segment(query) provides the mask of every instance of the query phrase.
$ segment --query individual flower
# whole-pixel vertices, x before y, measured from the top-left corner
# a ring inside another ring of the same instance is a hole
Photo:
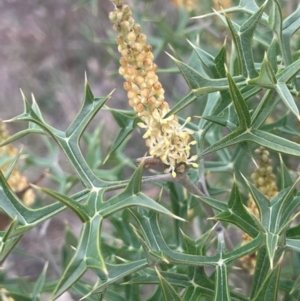
[[[142,33],[140,25],[135,23],[133,18],[131,10],[128,5],[124,4],[122,0],[111,0],[115,5],[115,10],[109,14],[109,18],[114,24],[113,28],[118,34],[116,41],[118,45],[118,50],[121,54],[119,73],[125,78],[124,88],[127,92],[130,106],[132,106],[138,117],[143,121],[137,124],[146,131],[143,137],[146,141],[150,155],[154,158],[160,158],[163,164],[167,165],[166,172],[171,172],[173,177],[176,177],[176,167],[181,164],[185,164],[189,166],[197,167],[197,156],[190,156],[191,145],[197,144],[192,138],[193,131],[185,128],[184,125],[180,125],[176,116],[172,115],[165,117],[170,110],[164,96],[164,90],[156,74],[157,66],[153,61],[154,58],[151,45],[148,44],[146,35]],[[190,121],[189,117],[186,122]]]

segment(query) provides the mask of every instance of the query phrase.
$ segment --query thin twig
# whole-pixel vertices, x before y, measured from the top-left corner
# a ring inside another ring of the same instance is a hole
[[[180,184],[184,187],[191,193],[197,196],[204,196],[204,194],[190,179],[186,173],[182,174],[180,174],[175,178],[179,184]],[[213,209],[208,205],[201,200],[201,198],[200,197],[201,204],[202,204],[208,218],[211,218],[215,216]],[[218,222],[213,220],[213,223],[215,224]]]
[[[41,228],[39,232],[38,233],[41,241],[44,247],[44,253],[46,256],[48,263],[49,261],[53,269],[58,276],[60,276],[62,272],[60,267],[58,265],[51,251],[51,248],[48,242],[46,235],[47,230],[50,223],[50,220],[48,220],[43,223]]]
[[[204,164],[204,160],[203,157],[200,161],[199,159],[199,169],[198,167],[199,173],[199,179],[197,183],[197,186],[200,190],[201,192],[202,190],[205,196],[210,196],[206,185]]]

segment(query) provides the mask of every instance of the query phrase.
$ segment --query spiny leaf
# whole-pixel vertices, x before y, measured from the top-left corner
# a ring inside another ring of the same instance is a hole
[[[204,150],[199,155],[200,158],[203,157],[208,154],[219,150],[234,144],[239,143],[245,141],[245,133],[243,133],[243,130],[238,128],[239,129],[237,129],[226,136],[220,140]]]
[[[2,172],[0,170],[0,208],[6,212],[11,218],[17,218],[19,224],[22,225],[26,225],[30,210],[23,204],[11,190]]]
[[[265,245],[258,250],[256,257],[256,262],[255,269],[251,291],[250,298],[252,299],[258,292],[263,284],[264,279],[266,279],[269,270],[270,264],[270,263],[266,248]]]
[[[222,231],[218,233],[218,242],[217,251],[220,255],[220,259],[216,267],[216,276],[215,289],[215,293],[214,300],[217,301],[227,301],[231,300],[229,291],[228,280],[227,268],[226,263],[222,260],[225,253],[225,242],[224,235],[223,231]]]
[[[153,269],[147,268],[143,270],[142,270],[137,273],[138,275],[139,276],[135,277],[125,284],[142,284],[146,282],[148,283],[155,284],[159,284],[159,279],[157,273]],[[190,283],[189,279],[186,275],[174,272],[170,272],[161,270],[160,273],[162,277],[163,277],[173,286],[184,288],[189,287]]]
[[[100,270],[107,276],[107,271],[105,262],[102,256],[100,249],[101,246],[100,241],[100,236],[102,220],[102,216],[96,215],[88,222],[84,224],[80,235],[80,239],[78,244],[76,248],[76,252],[65,270],[53,292],[53,298],[57,298],[82,276],[88,268]]]
[[[239,59],[239,63],[242,70],[242,73],[245,78],[252,78],[258,76],[254,66],[254,62],[252,50],[252,41],[254,32],[263,14],[264,9],[267,3],[267,0],[255,13],[240,26],[234,23],[226,16],[227,23],[233,37],[234,42],[237,50],[237,54]]]
[[[194,102],[200,98],[197,96],[192,92],[191,92],[175,104],[171,110],[164,116],[165,118],[170,116],[174,114],[176,114],[183,109]]]
[[[277,58],[280,53],[279,45],[278,44],[278,40],[276,36],[274,36],[270,45],[269,44],[269,48],[267,50],[267,58],[275,74],[276,72],[277,74],[278,67],[277,62]]]
[[[219,11],[211,13],[209,13],[199,16],[194,17],[191,19],[198,19],[205,18],[210,16],[214,16],[217,14],[221,14],[228,13],[226,14],[237,12],[247,13],[248,14],[253,15],[259,8],[254,0],[240,0],[239,5],[230,7],[226,9],[223,9]],[[267,20],[267,16],[264,12],[263,16],[263,20],[265,21]]]
[[[73,140],[78,141],[91,120],[110,97],[112,92],[105,97],[101,98],[95,98],[91,90],[86,77],[85,79],[85,85],[84,98],[80,109],[77,115],[70,125],[66,131],[66,137]]]
[[[196,286],[191,286],[186,289],[184,294],[182,298],[182,301],[198,301],[200,296],[201,296],[202,290],[200,287]],[[211,295],[210,297],[212,297]]]
[[[250,132],[252,133],[245,134],[245,137],[247,141],[251,141],[276,151],[296,156],[300,156],[300,145],[294,142],[292,142],[279,136],[277,136],[267,132],[254,129]]]
[[[239,127],[244,129],[249,127],[251,122],[251,118],[250,116],[248,107],[240,92],[229,73],[227,73],[227,75],[229,86],[229,90],[238,116],[239,122]]]
[[[194,240],[189,237],[184,233],[181,231],[182,234],[184,239],[188,254],[197,255],[203,255],[205,254],[205,250],[207,247],[207,243],[208,239],[212,233],[214,231],[215,231],[214,227],[212,228],[201,236],[201,237],[196,240]]]
[[[274,91],[272,90],[268,90],[264,95],[251,117],[251,124],[253,128],[258,128],[263,125],[263,124],[270,114],[274,108],[277,103],[273,96],[274,96]]]
[[[283,43],[282,36],[282,15],[280,5],[278,1],[276,0],[272,0],[271,9],[269,16],[269,20],[268,21],[276,36],[280,47],[280,49],[284,59],[284,63],[287,65],[285,66],[289,65],[288,58],[286,52],[286,50]]]
[[[127,275],[129,275],[141,270],[145,269],[148,265],[148,263],[146,260],[147,259],[143,259],[132,262],[128,262],[121,264],[106,264],[107,272],[105,275],[101,270],[97,270],[96,272],[101,280],[102,278],[102,283],[93,288],[90,292],[83,297],[83,299],[84,299],[94,294],[99,293],[112,284],[122,279]],[[131,283],[133,282],[128,282]]]
[[[215,219],[224,221],[229,222],[238,226],[252,237],[258,236],[258,231],[254,222],[253,219],[245,208],[236,182],[235,180],[234,182],[228,202],[228,209],[223,211],[219,214],[215,216]]]
[[[258,77],[253,78],[248,81],[248,84],[267,88],[269,89],[273,89],[275,86],[277,82],[277,80],[273,69],[272,66],[269,61],[266,54],[265,54]]]
[[[30,128],[25,130],[24,130],[17,133],[11,136],[5,140],[0,143],[0,147],[7,145],[13,142],[18,140],[23,137],[24,137],[29,134],[45,134],[45,132],[41,129],[34,129]]]
[[[282,154],[279,154],[280,164],[280,190],[284,189],[293,185],[294,181],[293,181],[291,176],[285,164],[281,155]]]
[[[142,207],[150,209],[169,216],[183,221],[183,219],[175,215],[161,205],[145,195],[140,192],[141,180],[143,170],[143,166],[141,163],[137,168],[123,192],[113,197],[104,203],[98,208],[99,212],[98,213],[105,217],[110,215],[122,209],[127,208],[134,206]]]
[[[269,230],[266,234],[266,246],[270,263],[270,267],[272,271],[273,268],[273,264],[276,252],[278,246],[279,236],[278,234],[270,233]]]
[[[104,161],[105,162],[107,161],[110,156],[120,145],[133,130],[135,127],[137,118],[131,114],[127,112],[123,112],[119,110],[114,110],[110,109],[111,112],[118,124],[120,128],[120,131],[112,144]]]
[[[183,301],[175,290],[169,283],[160,273],[157,268],[155,268],[159,279],[161,288],[163,293],[164,301]]]
[[[121,194],[116,196],[104,203],[103,207],[98,212],[105,217],[109,216],[114,213],[120,210],[132,207],[141,207],[145,208],[150,209],[159,213],[161,213],[171,217],[177,219],[184,221],[185,220],[175,215],[170,211],[152,199],[148,197],[142,193],[137,194],[128,196],[128,195]]]
[[[209,69],[214,78],[224,78],[226,75],[224,65],[226,61],[226,43],[223,44],[223,46],[215,58],[208,53],[206,52],[202,49],[197,47],[192,43],[188,40],[189,43],[193,48],[195,52],[201,61],[204,65],[206,67]]]
[[[72,210],[79,218],[83,223],[88,221],[90,218],[84,205],[81,204],[77,202],[71,198],[63,194],[57,192],[53,190],[47,188],[39,187],[35,185],[33,185],[33,187],[43,192],[61,202]]]
[[[300,117],[298,108],[293,97],[290,92],[285,83],[278,82],[275,87],[277,92],[286,105],[296,117],[300,120]]]
[[[278,284],[280,273],[280,265],[278,264],[268,275],[265,279],[258,292],[252,300],[255,301],[262,301],[277,300],[278,290]]]
[[[196,96],[199,96],[218,91],[227,90],[228,88],[228,83],[227,79],[224,78],[220,79],[212,79],[203,77],[202,75],[188,65],[180,61],[173,57],[174,56],[169,55],[175,62],[180,70],[185,79],[189,86]],[[234,79],[238,82],[240,82],[244,80],[242,77],[238,77]]]
[[[228,283],[228,276],[227,269],[226,265],[222,264],[224,265],[218,265],[216,268],[216,283],[215,292],[214,301],[228,301],[232,300],[230,296],[230,293]]]
[[[45,282],[46,274],[48,266],[48,261],[44,266],[43,270],[39,277],[35,283],[34,287],[32,291],[32,296],[33,300],[37,300],[38,301],[40,298],[40,293],[41,293]]]
[[[6,258],[10,253],[19,241],[23,236],[22,234],[16,235],[14,233],[18,225],[17,218],[15,217],[10,223],[7,227],[6,231],[4,232],[0,231],[0,264],[2,264]]]
[[[292,58],[290,46],[290,41],[292,36],[300,27],[300,5],[298,5],[297,9],[283,21],[282,26],[282,40],[285,50],[286,58],[289,64],[291,64],[293,59]]]
[[[16,163],[17,164],[21,154],[21,150],[13,159],[12,157],[12,160],[9,165],[9,166],[5,168],[4,176],[7,180],[11,175],[11,174],[16,167]],[[1,169],[3,167],[1,166],[0,166]],[[6,165],[7,165],[6,161],[5,164]]]
[[[41,111],[38,105],[34,96],[34,94],[31,94],[32,98],[32,106],[31,104],[32,109],[42,122],[45,123],[45,122],[42,115]],[[39,129],[34,123],[29,123],[29,128],[34,128]],[[22,96],[25,97],[23,94],[23,93],[22,91]]]
[[[218,92],[213,92],[208,95],[205,107],[202,114],[204,116],[211,116],[214,114],[212,114],[214,110],[217,106],[220,99],[220,93]],[[204,130],[208,124],[208,121],[204,120],[206,119],[201,118],[198,125],[198,129],[200,130]]]
[[[286,83],[288,82],[299,73],[300,69],[300,59],[297,60],[284,68],[281,72],[276,75],[278,82],[282,83]]]
[[[33,98],[34,102],[32,106],[31,106],[29,102],[26,98],[22,91],[21,91],[24,108],[24,112],[21,114],[15,117],[8,120],[6,120],[6,122],[27,121],[31,122],[37,125],[40,129],[40,130],[30,125],[28,130],[23,131],[22,135],[18,132],[19,137],[18,138],[15,134],[14,139],[17,139],[25,135],[26,135],[31,132],[34,133],[48,132],[51,136],[55,136],[54,135],[53,131],[51,131],[51,127],[43,120],[39,109],[37,104]],[[57,133],[59,132],[58,130]]]

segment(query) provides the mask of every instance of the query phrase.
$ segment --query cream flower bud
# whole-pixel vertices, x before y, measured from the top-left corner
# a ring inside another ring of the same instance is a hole
[[[142,44],[145,44],[147,39],[146,35],[142,33],[142,35],[141,33],[138,37],[138,42]]]
[[[126,91],[128,91],[132,89],[132,84],[130,82],[126,81],[127,82],[124,82],[123,86]]]
[[[143,112],[145,109],[144,105],[140,103],[138,104],[137,104],[136,108],[139,113]]]
[[[141,76],[139,75],[135,77],[134,80],[135,83],[140,86],[144,83],[144,78]]]
[[[129,90],[127,94],[128,98],[131,99],[135,98],[137,95],[137,93],[133,90]]]
[[[117,21],[117,17],[116,12],[110,12],[109,14],[109,18],[112,22],[116,22]]]
[[[136,34],[133,32],[129,32],[127,36],[127,39],[129,43],[131,43],[135,42],[136,38]]]
[[[119,69],[119,73],[120,75],[124,75],[126,72],[124,67],[122,65]]]
[[[156,82],[153,84],[153,88],[156,90],[160,90],[162,87],[161,83],[157,81],[158,82]]]
[[[141,30],[141,26],[138,24],[134,24],[133,29],[133,30],[137,36],[140,35]],[[139,39],[138,41],[141,43],[141,42]]]

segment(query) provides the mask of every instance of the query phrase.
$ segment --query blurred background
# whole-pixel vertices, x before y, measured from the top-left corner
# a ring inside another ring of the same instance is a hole
[[[114,35],[107,14],[114,8],[109,0],[54,0],[50,1],[34,0],[29,1],[13,0],[1,0],[0,6],[0,119],[7,119],[21,112],[20,104],[21,98],[19,89],[21,88],[28,99],[33,92],[44,114],[46,120],[60,128],[65,128],[76,114],[82,97],[84,81],[84,73],[87,72],[88,78],[93,91],[96,96],[104,96],[116,88],[117,89],[108,105],[112,107],[123,108],[128,108],[127,101],[121,85],[124,80],[116,73],[118,56],[114,42]],[[188,10],[194,9],[184,17],[204,14],[212,11],[212,7],[219,9],[220,5],[225,8],[239,1],[229,0],[218,1],[176,0],[166,0],[162,1],[152,0],[130,0],[126,2],[132,4],[134,15],[142,27],[154,49],[159,68],[176,67],[163,50],[171,52],[168,43],[182,54],[190,55],[191,50],[185,39],[208,30],[211,39],[218,43],[222,43],[227,33],[222,27],[217,33],[210,25],[214,22],[214,18],[207,18],[202,20],[184,21],[184,25],[188,25],[185,31],[178,29],[178,21],[182,19],[182,12],[178,9],[178,5],[182,5]],[[176,78],[171,79],[163,73],[160,77],[166,91],[167,99],[173,100],[175,95],[179,93],[178,97],[184,95],[188,90],[183,80]],[[298,1],[280,0],[287,13],[293,12]]]
[[[116,73],[118,56],[114,42],[114,34],[107,14],[114,8],[109,0],[53,0],[49,1],[37,0],[0,0],[0,119],[7,119],[21,112],[21,98],[19,89],[21,88],[28,99],[33,92],[36,99],[42,110],[46,120],[60,128],[65,128],[76,114],[82,97],[84,81],[84,73],[87,72],[88,78],[93,91],[96,96],[105,96],[114,89],[117,88],[108,105],[112,107],[123,108],[128,108],[127,101],[121,85],[124,80]],[[168,43],[183,55],[190,55],[191,49],[186,42],[186,38],[207,32],[214,43],[222,43],[227,33],[221,26],[218,31],[210,25],[215,22],[215,18],[187,21],[188,17],[212,12],[212,8],[220,9],[220,5],[225,8],[238,2],[233,0],[211,0],[207,1],[187,0],[128,0],[127,3],[131,4],[136,19],[141,25],[154,49],[156,61],[161,68],[175,67],[175,65],[163,51],[171,52]],[[188,90],[181,77],[163,74],[159,77],[166,91],[167,99],[174,100],[174,95],[180,99]],[[292,12],[296,7],[298,1],[280,0],[287,14]],[[180,5],[188,11],[182,24],[177,23],[182,19],[183,11],[178,10]],[[184,31],[178,26],[188,25]],[[264,1],[257,1],[258,5]]]

